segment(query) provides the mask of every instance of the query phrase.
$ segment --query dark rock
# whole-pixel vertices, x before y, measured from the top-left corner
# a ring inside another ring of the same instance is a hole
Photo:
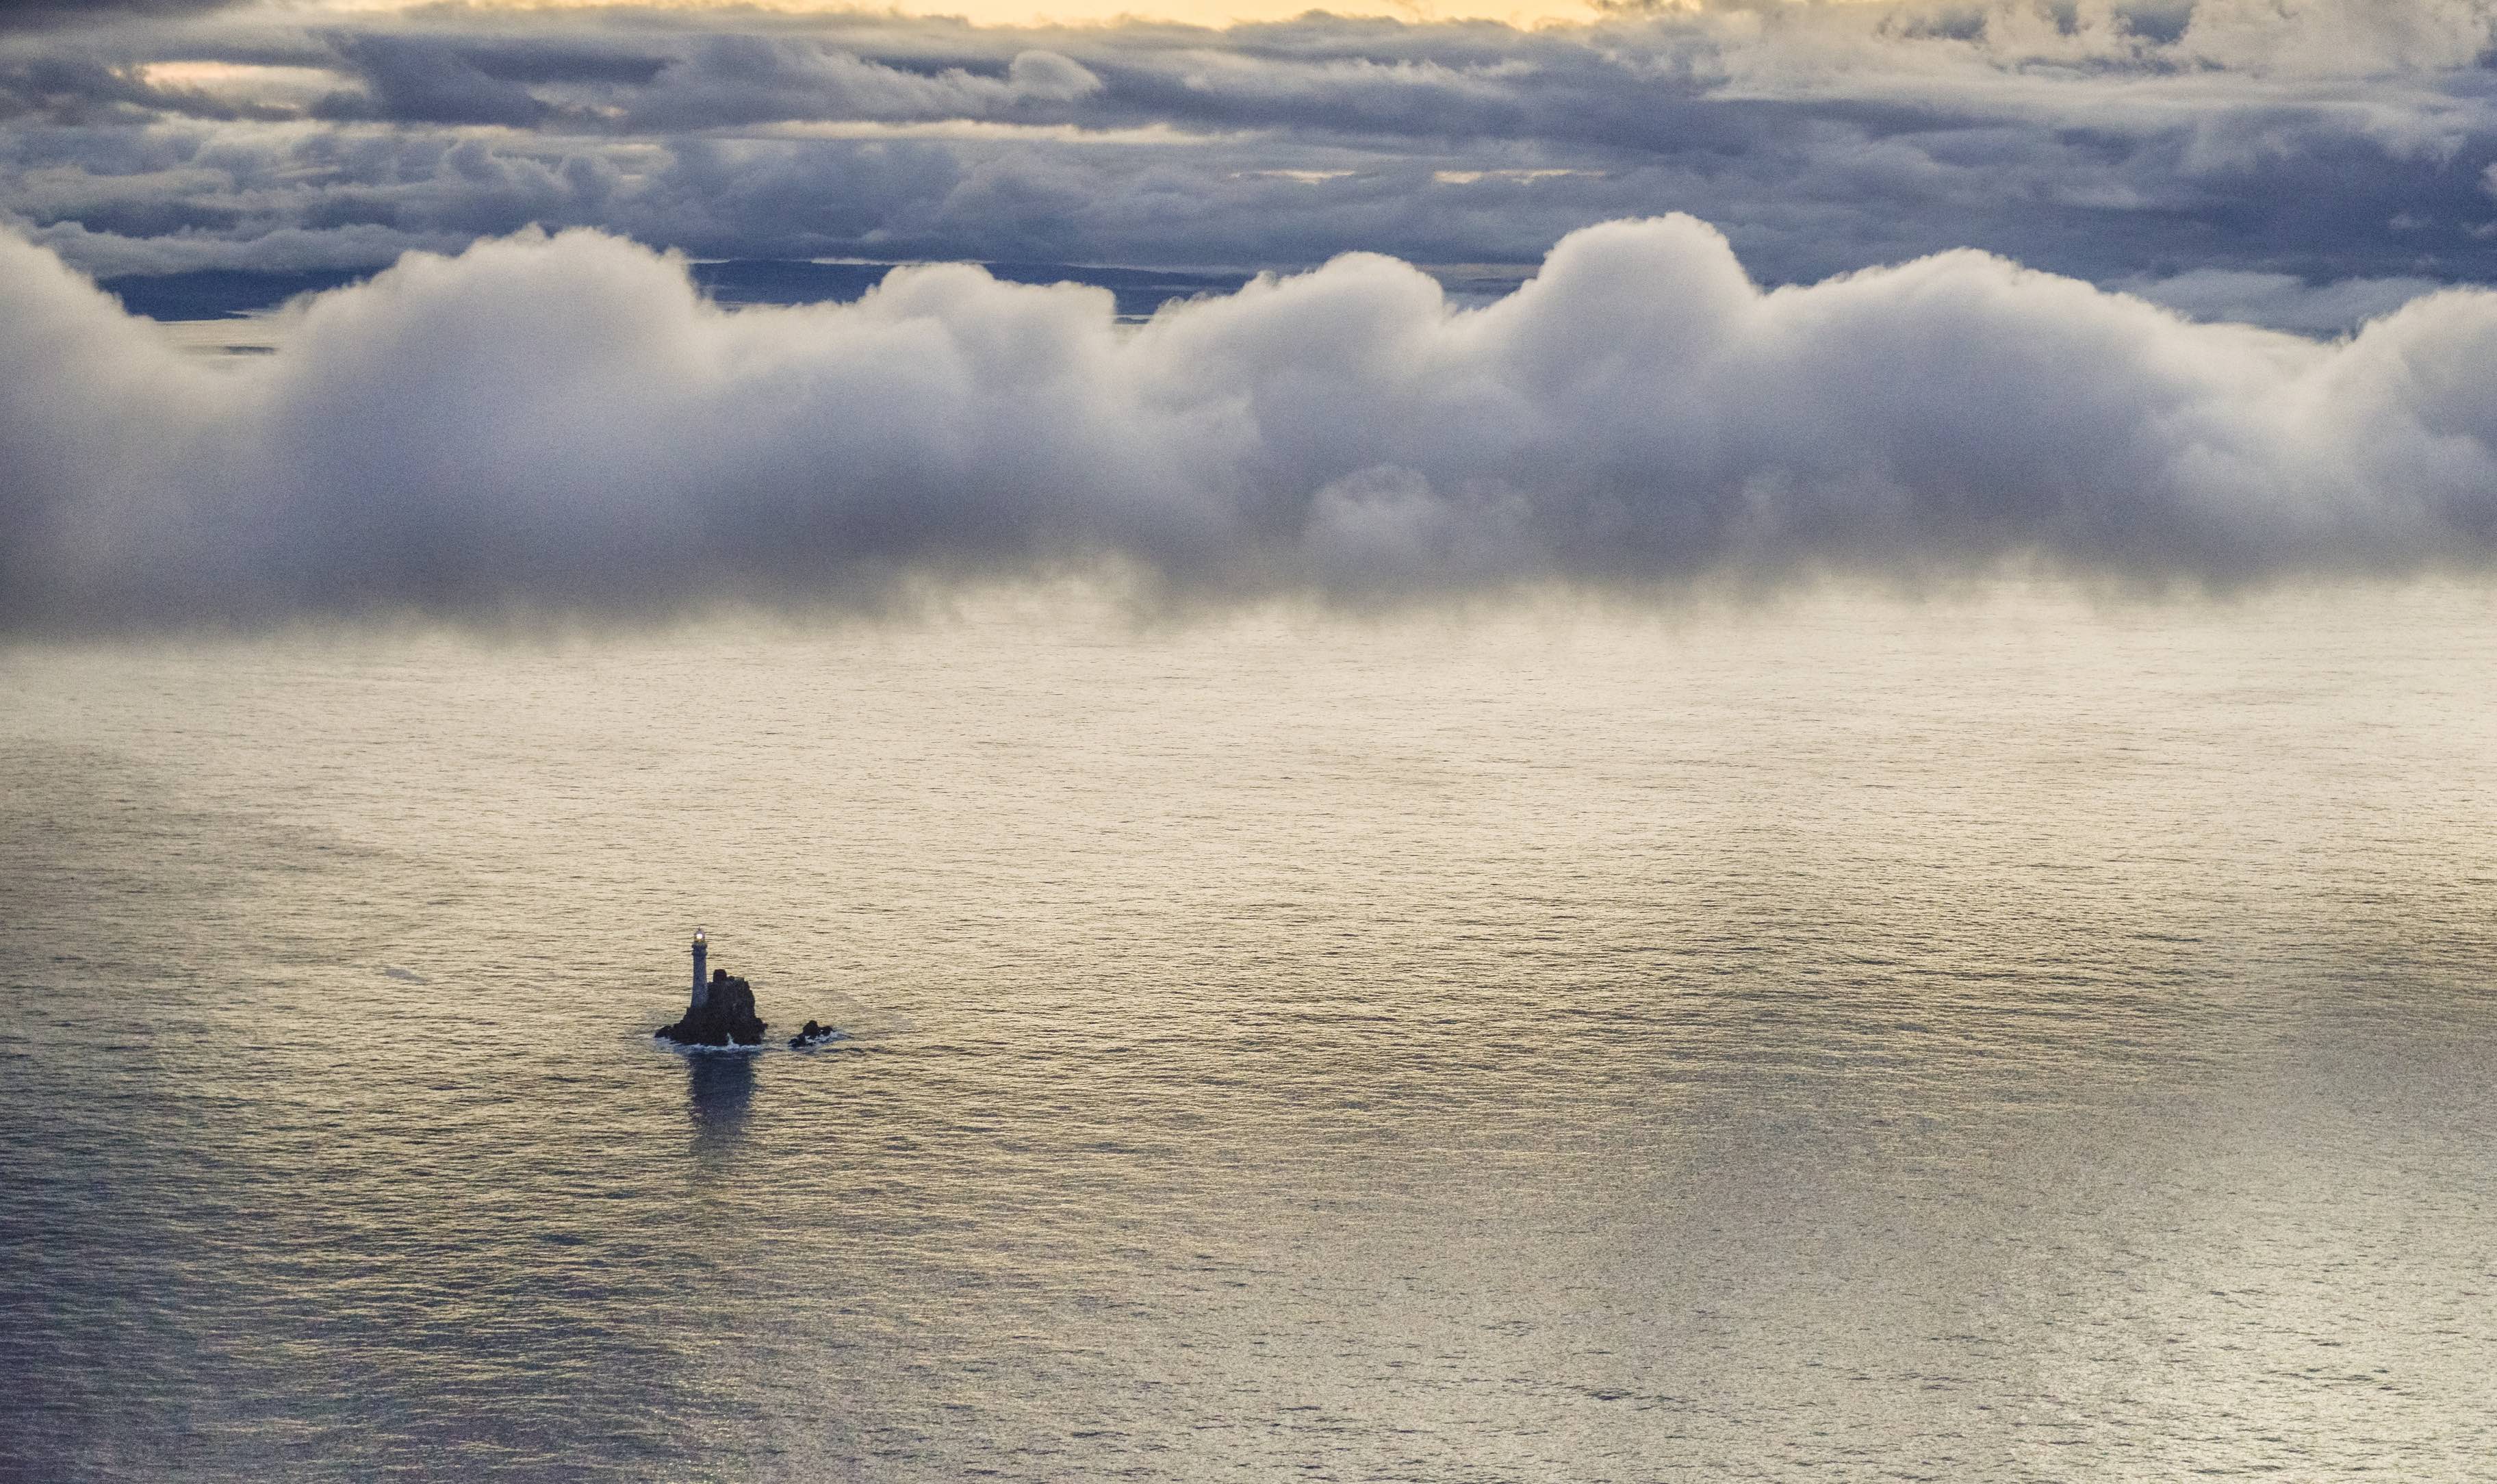
[[[728,975],[725,970],[714,970],[703,1005],[690,1005],[682,1020],[654,1033],[659,1037],[679,1044],[715,1047],[759,1045],[768,1026],[756,1015],[754,998],[747,981]]]
[[[788,1044],[793,1049],[799,1049],[822,1043],[835,1037],[839,1033],[833,1027],[821,1026],[810,1018]]]

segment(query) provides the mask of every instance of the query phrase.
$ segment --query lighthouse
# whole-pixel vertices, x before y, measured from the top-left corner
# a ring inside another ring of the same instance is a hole
[[[687,1012],[678,1023],[655,1031],[656,1037],[681,1045],[721,1048],[730,1046],[750,1047],[760,1045],[768,1026],[756,1013],[753,993],[746,980],[711,967],[708,962],[708,933],[698,927],[691,941],[692,992]]]

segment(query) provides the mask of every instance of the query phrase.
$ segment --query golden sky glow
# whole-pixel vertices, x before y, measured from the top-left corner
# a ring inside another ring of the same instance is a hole
[[[1301,0],[906,0],[896,8],[912,15],[960,16],[982,24],[1022,24],[1037,20],[1102,22],[1125,16],[1211,25],[1286,19],[1318,8]],[[1340,15],[1393,16],[1408,20],[1493,19],[1522,26],[1550,21],[1584,22],[1594,17],[1594,9],[1582,0],[1522,0],[1514,5],[1498,0],[1342,0],[1321,7]]]
[[[799,13],[854,10],[922,16],[959,16],[983,25],[1017,25],[1051,22],[1102,23],[1127,17],[1209,25],[1283,20],[1318,8],[1343,16],[1379,16],[1413,20],[1492,19],[1522,26],[1552,22],[1576,23],[1594,19],[1599,12],[1589,0],[894,0],[894,4],[849,6],[796,3],[743,4],[736,7]],[[610,0],[531,0],[523,5],[489,0],[486,9],[594,9]],[[382,11],[409,8],[400,0],[323,0],[322,9]],[[681,0],[672,9],[700,10],[729,8],[712,0]]]

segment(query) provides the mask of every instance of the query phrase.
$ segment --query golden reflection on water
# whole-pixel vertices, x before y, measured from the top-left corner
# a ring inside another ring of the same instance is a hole
[[[400,635],[13,653],[0,662],[2,1130],[0,1362],[14,1377],[0,1460],[29,1476],[363,1476],[412,1451],[456,1474],[1174,1478],[1304,1469],[1359,1477],[2168,1476],[2199,1468],[2466,1476],[2488,1452],[2496,1339],[2485,1314],[2497,816],[2488,594],[2429,586],[2107,608],[2016,590],[1916,603],[1844,595],[1663,618],[1550,605],[1357,620],[1276,611],[1147,630],[1034,599],[896,627],[736,627],[535,644]],[[811,1016],[854,1034],[826,1052],[684,1058],[647,1039],[681,1008],[684,936],[701,921],[782,1037]]]

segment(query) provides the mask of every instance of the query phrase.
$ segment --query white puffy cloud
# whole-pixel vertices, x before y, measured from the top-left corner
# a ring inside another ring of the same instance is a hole
[[[1009,285],[966,265],[900,270],[859,304],[725,311],[699,299],[680,263],[594,232],[487,241],[457,257],[412,256],[385,275],[290,308],[283,353],[226,367],[186,359],[36,245],[0,239],[0,621],[19,630],[367,613],[662,612],[711,601],[869,601],[897,582],[1106,562],[1180,592],[1312,590],[1358,600],[1545,580],[1631,586],[1730,574],[1771,580],[1821,570],[1959,571],[2017,560],[2116,581],[2206,581],[2482,564],[2497,549],[2497,295],[2456,291],[2419,299],[2342,344],[2184,319],[2161,307],[1969,251],[1764,293],[1712,228],[1680,217],[1610,223],[1569,236],[1517,294],[1467,309],[1404,262],[1361,254],[1121,328],[1102,290]]]

